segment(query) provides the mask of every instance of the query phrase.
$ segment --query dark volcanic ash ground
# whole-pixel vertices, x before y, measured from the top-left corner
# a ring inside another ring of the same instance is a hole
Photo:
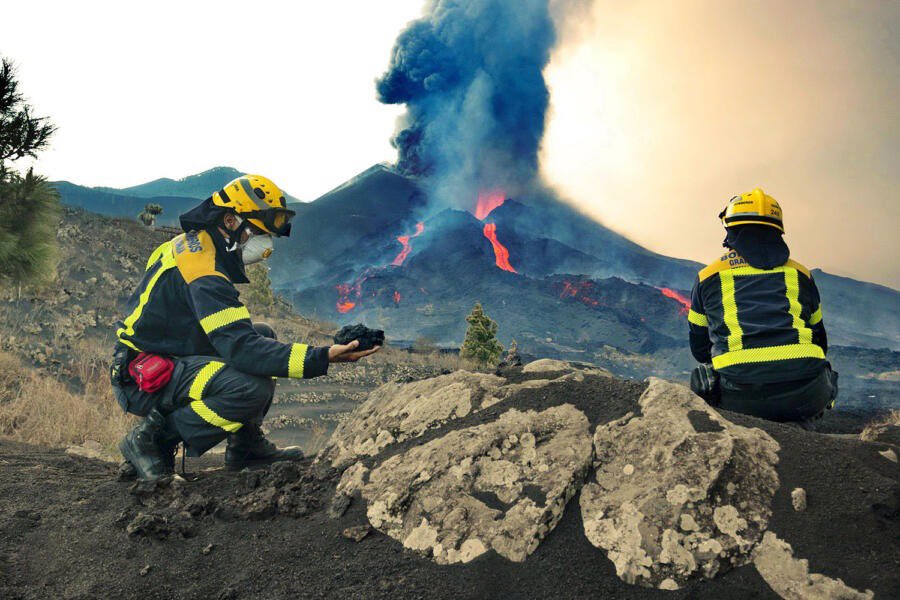
[[[512,562],[490,550],[467,564],[440,565],[368,526],[366,502],[357,496],[339,519],[329,516],[339,474],[324,461],[282,465],[258,472],[226,473],[216,457],[187,461],[195,481],[153,487],[116,480],[116,466],[45,449],[5,441],[0,444],[0,596],[6,598],[332,598],[545,598],[549,597],[684,598],[778,598],[752,565],[737,567],[711,580],[693,579],[681,590],[668,592],[627,584],[617,577],[612,562],[584,536],[579,494],[570,500],[558,524],[524,562]],[[900,494],[897,465],[879,454],[892,446],[812,433],[736,415],[725,415],[732,423],[761,428],[779,444],[777,471],[779,485],[774,494],[768,530],[793,547],[795,557],[809,560],[809,571],[840,579],[855,590],[872,590],[877,598],[898,597]],[[558,372],[527,373],[517,369],[505,372],[496,385],[521,386],[515,394],[462,418],[438,423],[421,437],[409,440],[365,461],[371,466],[469,427],[490,424],[512,409],[542,411],[568,404],[585,414],[592,434],[599,425],[631,413],[641,414],[637,401],[647,384],[589,374],[579,382]],[[790,492],[799,486],[807,490],[808,506],[802,513],[793,509]],[[698,432],[717,429],[708,419],[695,419]]]

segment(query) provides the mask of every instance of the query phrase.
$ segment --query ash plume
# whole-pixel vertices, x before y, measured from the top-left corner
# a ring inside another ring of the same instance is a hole
[[[395,42],[388,71],[375,83],[379,101],[389,104],[407,104],[407,114],[400,120],[393,142],[399,153],[398,168],[404,173],[421,177],[432,199],[445,206],[471,207],[481,190],[501,190],[510,196],[529,188],[537,178],[539,145],[544,132],[549,93],[542,73],[557,38],[549,0],[432,0],[426,7],[424,16],[408,25]]]

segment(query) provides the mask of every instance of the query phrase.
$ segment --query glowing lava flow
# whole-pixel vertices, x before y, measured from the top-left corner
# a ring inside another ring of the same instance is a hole
[[[415,234],[398,236],[396,239],[401,243],[403,247],[399,254],[395,258],[392,263],[393,266],[401,266],[409,254],[412,248],[410,242],[411,239],[420,235],[424,230],[424,223],[420,222],[416,224]]]
[[[483,232],[485,237],[491,242],[494,251],[496,266],[501,269],[506,271],[516,273],[517,271],[511,265],[509,261],[509,251],[498,241],[496,233],[496,223],[486,223]]]
[[[396,289],[393,293],[393,300],[395,304],[395,306],[399,306],[399,304],[401,300],[401,295],[398,290],[397,292]]]
[[[682,314],[688,314],[691,305],[691,301],[681,294],[669,288],[661,287],[663,288],[658,288],[663,295],[667,297],[675,300],[682,304],[682,307],[678,310]]]
[[[509,272],[518,273],[511,265],[509,261],[509,252],[507,248],[500,243],[497,237],[497,225],[494,223],[485,223],[483,230],[483,234],[490,242],[493,248],[496,266],[501,269]],[[502,205],[506,200],[504,192],[481,192],[478,196],[477,202],[474,213],[476,218],[483,221],[494,209]]]

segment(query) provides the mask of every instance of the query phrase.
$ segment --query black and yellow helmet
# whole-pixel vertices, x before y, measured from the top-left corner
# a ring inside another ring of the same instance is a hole
[[[764,192],[759,187],[750,192],[731,198],[726,207],[718,216],[726,228],[750,224],[759,224],[773,227],[784,233],[784,229],[782,209],[776,200]]]
[[[289,236],[291,228],[290,222],[296,213],[286,208],[286,200],[281,190],[268,178],[258,175],[244,175],[233,180],[222,189],[214,193],[211,199],[215,206],[230,209],[262,231],[278,236]]]

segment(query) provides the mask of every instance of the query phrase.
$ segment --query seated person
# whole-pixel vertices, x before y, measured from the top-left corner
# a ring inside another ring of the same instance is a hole
[[[789,258],[789,250],[783,239],[784,229],[781,208],[777,202],[758,188],[751,192],[732,198],[720,215],[726,230],[726,254],[699,272],[693,287],[689,314],[690,346],[695,359],[704,364],[693,371],[691,389],[719,408],[782,422],[795,422],[811,430],[813,421],[833,406],[837,391],[837,375],[826,361],[827,341],[818,291],[809,270]]]

